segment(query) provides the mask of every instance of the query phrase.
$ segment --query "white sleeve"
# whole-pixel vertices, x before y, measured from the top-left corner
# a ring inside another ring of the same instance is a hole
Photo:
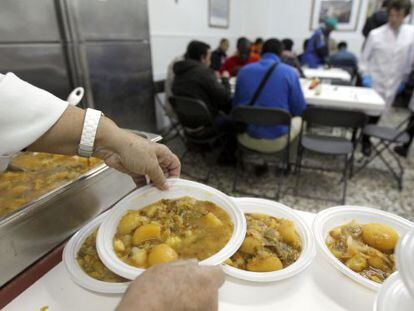
[[[20,79],[12,73],[8,73],[5,75],[0,75],[0,156],[13,154],[25,148],[31,144],[44,134],[49,129],[50,129],[61,116],[67,107],[68,103],[60,99],[48,92],[32,85]]]
[[[369,64],[370,59],[373,47],[373,42],[374,38],[373,37],[372,32],[370,32],[364,46],[360,60],[359,65],[359,69],[361,76],[366,75],[370,75]]]

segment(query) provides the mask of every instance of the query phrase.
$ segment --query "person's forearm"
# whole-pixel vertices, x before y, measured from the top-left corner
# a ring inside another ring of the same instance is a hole
[[[26,149],[30,151],[43,152],[71,155],[76,155],[82,131],[85,114],[84,110],[73,106],[69,106],[58,121],[43,135],[35,142]],[[123,131],[111,120],[103,116],[102,116],[99,123],[95,139],[95,149],[117,149],[117,141],[116,137],[122,134]]]

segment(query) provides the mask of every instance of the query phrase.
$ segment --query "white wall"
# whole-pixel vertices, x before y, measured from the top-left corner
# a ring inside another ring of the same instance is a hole
[[[152,58],[154,79],[163,79],[169,62],[176,56],[184,53],[187,43],[193,39],[205,41],[215,48],[222,37],[230,38],[231,46],[230,54],[234,49],[236,39],[242,35],[253,39],[259,36],[264,38],[275,37],[282,39],[287,36],[295,41],[295,50],[301,52],[303,40],[311,35],[309,27],[311,14],[312,0],[230,0],[230,29],[210,28],[208,24],[208,0],[148,0],[149,6],[150,28],[152,51]],[[364,38],[361,33],[365,20],[368,1],[362,0],[362,4],[356,32],[342,32],[336,31],[332,33],[331,37],[338,42],[343,40],[347,41],[350,50],[359,56]]]
[[[234,50],[234,42],[241,34],[244,9],[244,5],[239,5],[249,0],[231,0],[230,17],[230,25],[229,29],[213,28],[208,27],[208,0],[173,0],[149,0],[150,33],[151,37],[152,60],[154,80],[165,78],[166,69],[170,61],[175,57],[184,53],[188,42],[193,39],[201,40],[210,44],[214,50],[218,44],[219,40],[223,37],[229,38],[231,43],[231,49]]]

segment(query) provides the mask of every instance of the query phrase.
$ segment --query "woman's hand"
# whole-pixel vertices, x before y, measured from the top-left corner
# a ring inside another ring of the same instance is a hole
[[[218,290],[224,282],[224,274],[219,266],[199,266],[196,261],[180,261],[171,263],[159,265],[152,267],[139,276],[132,282],[117,308],[117,311],[153,310],[162,311],[174,311],[193,310],[214,311],[218,309]]]
[[[94,156],[104,160],[107,165],[131,176],[139,187],[146,183],[146,176],[159,188],[163,190],[166,189],[165,182],[167,177],[179,177],[180,173],[180,163],[177,157],[166,146],[152,142],[137,135],[131,132],[124,130],[118,128],[119,134],[114,138],[116,141],[98,146],[95,150]]]

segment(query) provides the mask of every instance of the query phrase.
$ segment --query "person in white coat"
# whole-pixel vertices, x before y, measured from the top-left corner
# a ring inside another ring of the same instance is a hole
[[[70,105],[65,101],[20,79],[12,73],[4,75],[0,74],[0,154],[3,160],[24,149],[31,151],[55,153],[69,155],[94,156],[104,160],[107,165],[131,176],[138,186],[142,185],[146,175],[159,189],[166,189],[166,176],[178,177],[180,173],[180,161],[166,146],[149,141],[119,127],[111,120],[103,115],[100,111],[91,109],[84,110]],[[218,289],[224,282],[223,271],[218,267],[199,266],[194,260],[160,265],[152,267],[138,277],[131,285],[118,306],[117,310],[127,311],[134,310],[217,310],[218,300]]]
[[[411,71],[414,58],[414,25],[404,24],[404,19],[411,13],[411,2],[408,0],[390,0],[388,7],[388,23],[370,32],[360,60],[360,73],[362,77],[362,85],[366,87],[372,87],[381,95],[384,100],[386,105],[385,112],[389,111],[390,108],[402,83],[407,79]],[[363,153],[369,156],[370,152],[370,139],[364,136]],[[376,115],[370,119],[370,123],[377,123],[380,116]]]

